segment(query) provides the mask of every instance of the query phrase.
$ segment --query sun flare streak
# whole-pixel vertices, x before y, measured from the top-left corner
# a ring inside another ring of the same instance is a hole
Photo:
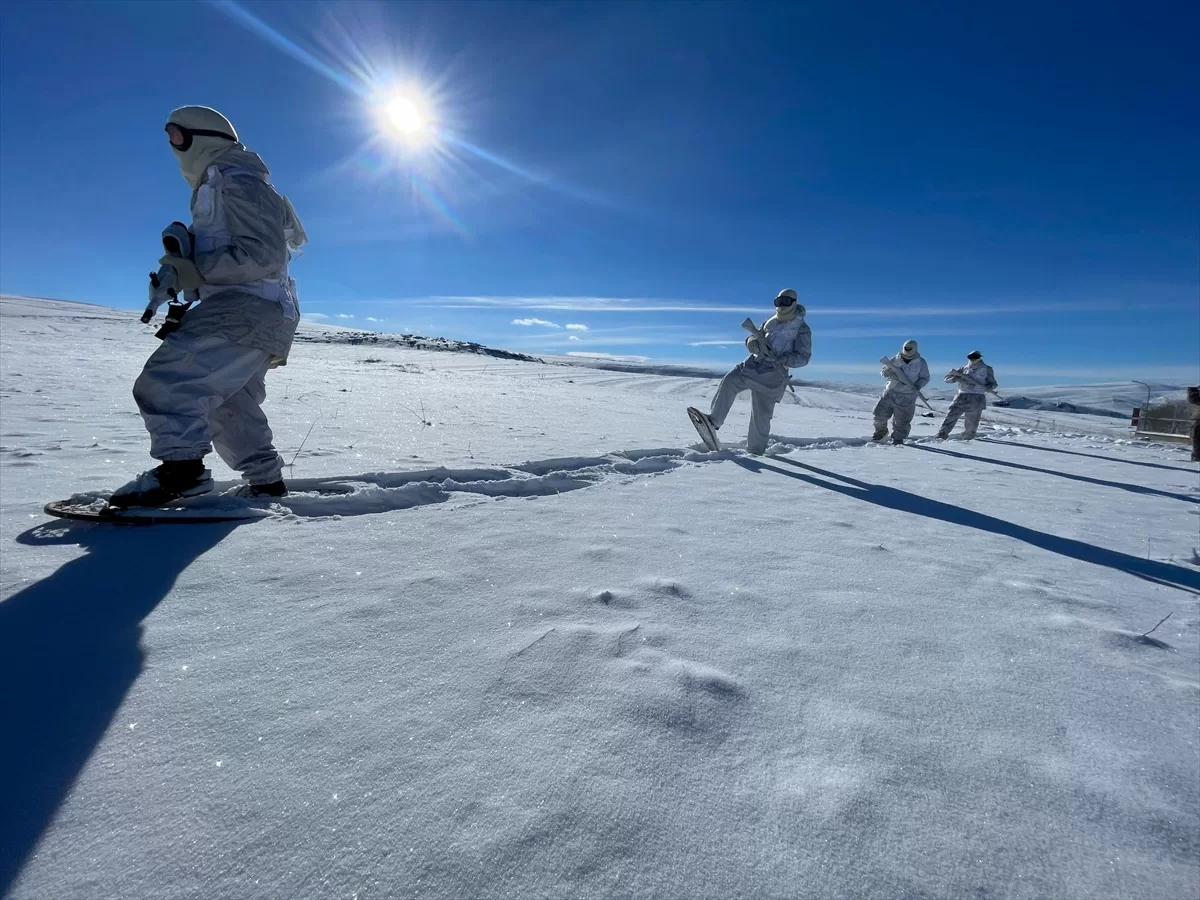
[[[382,46],[372,49],[372,40],[387,32],[386,26],[364,21],[344,21],[332,13],[323,23],[311,51],[288,37],[234,0],[208,0],[219,12],[362,101],[363,112],[374,125],[375,136],[356,153],[354,171],[378,181],[391,180],[444,226],[466,237],[468,231],[460,209],[454,207],[483,201],[524,185],[552,191],[562,196],[593,204],[611,205],[605,198],[560,180],[549,173],[535,171],[469,141],[440,113],[446,111],[445,78],[426,79],[426,89],[401,74],[403,67],[392,58],[392,51]],[[355,10],[383,10],[367,4]],[[511,176],[507,187],[503,175]]]
[[[246,10],[233,0],[210,0],[213,6],[226,15],[252,32],[267,40],[271,44],[340,86],[360,96],[368,96],[371,92],[359,82],[329,66]]]

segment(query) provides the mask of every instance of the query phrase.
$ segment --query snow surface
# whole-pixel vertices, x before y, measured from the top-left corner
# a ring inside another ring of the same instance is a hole
[[[938,419],[917,418],[914,447],[866,445],[873,391],[814,385],[779,407],[771,457],[702,453],[682,407],[708,401],[713,379],[497,360],[473,354],[347,344],[311,324],[287,367],[270,375],[268,411],[297,493],[250,523],[148,528],[83,525],[45,518],[41,504],[79,491],[109,490],[152,463],[129,387],[155,341],[135,312],[4,298],[0,323],[0,888],[15,898],[638,897],[1196,897],[1200,892],[1200,478],[1184,447],[1138,444],[1114,417],[1062,415],[1051,432],[1045,411],[988,409],[984,441],[929,442]],[[745,434],[746,400],[721,432],[726,442]],[[213,457],[217,479],[235,480]]]

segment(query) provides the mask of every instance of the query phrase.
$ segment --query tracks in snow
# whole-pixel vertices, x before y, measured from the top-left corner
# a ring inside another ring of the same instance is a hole
[[[294,516],[306,518],[375,514],[440,503],[470,495],[488,498],[524,498],[556,495],[604,483],[669,471],[685,465],[702,463],[729,457],[730,453],[713,453],[666,448],[625,451],[596,457],[567,457],[534,461],[503,468],[433,469],[394,473],[376,473],[330,478],[289,479],[290,496],[270,505],[273,512],[283,517]]]
[[[281,500],[246,499],[214,493],[179,504],[203,512],[245,513],[246,518],[314,519],[388,513],[457,500],[461,501],[552,496],[606,483],[619,483],[684,467],[740,458],[744,453],[736,444],[721,452],[709,452],[696,445],[691,448],[656,448],[615,452],[601,456],[570,456],[531,461],[507,467],[439,468],[399,472],[382,472],[320,478],[288,478],[290,494]],[[799,451],[863,448],[880,452],[906,452],[889,444],[875,445],[865,438],[825,437],[800,438],[776,437],[767,456],[781,456]],[[1009,466],[1014,464],[982,457],[978,461]],[[933,443],[933,438],[915,438],[909,444]],[[228,482],[217,490],[227,490],[235,485]],[[1107,486],[1121,487],[1113,482],[1098,482]],[[1196,498],[1178,496],[1195,504]],[[95,499],[106,499],[107,495],[97,493]]]
[[[288,478],[290,496],[269,506],[277,516],[308,518],[377,514],[466,499],[471,495],[491,499],[553,496],[601,484],[661,473],[685,466],[733,459],[744,453],[735,445],[721,452],[710,452],[697,445],[689,449],[661,448],[620,451],[601,456],[562,457],[531,461],[508,467],[440,468],[402,472],[383,472],[324,478]],[[869,445],[867,438],[780,438],[770,452],[770,456],[799,450],[832,449]],[[258,505],[262,502],[227,500]]]

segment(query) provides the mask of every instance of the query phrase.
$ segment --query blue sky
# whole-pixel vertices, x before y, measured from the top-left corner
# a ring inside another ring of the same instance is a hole
[[[0,290],[141,309],[162,226],[186,215],[188,195],[161,130],[168,110],[188,102],[215,106],[231,118],[249,147],[261,153],[306,225],[312,243],[294,267],[304,313],[335,324],[459,337],[537,353],[592,353],[726,367],[741,358],[740,319],[765,316],[778,289],[795,286],[809,310],[815,357],[805,376],[873,380],[879,357],[914,336],[937,370],[980,348],[1006,385],[1141,378],[1194,383],[1200,375],[1200,72],[1192,43],[1200,17],[1195,3],[568,3],[38,3],[6,2],[0,14]],[[371,104],[397,92],[416,98],[431,122],[419,147],[382,128]]]

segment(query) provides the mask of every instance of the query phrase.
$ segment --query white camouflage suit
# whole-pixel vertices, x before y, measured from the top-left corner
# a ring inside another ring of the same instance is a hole
[[[891,366],[903,373],[916,388],[916,391],[904,384],[888,366],[881,366],[881,376],[889,381],[873,412],[875,430],[880,431],[886,429],[890,417],[892,421],[892,434],[894,439],[902,441],[908,437],[916,410],[917,394],[931,380],[927,362],[918,354],[906,361],[899,352],[891,360]]]
[[[151,455],[162,462],[200,459],[215,448],[221,459],[253,485],[271,484],[281,479],[282,463],[261,405],[266,398],[265,375],[269,367],[285,364],[299,317],[294,281],[287,275],[290,250],[306,240],[290,203],[272,188],[263,160],[240,144],[230,143],[206,168],[192,195],[194,262],[205,283],[199,288],[200,302],[188,311],[181,324],[150,357],[134,385],[133,394],[151,437]]]
[[[970,439],[975,437],[982,414],[986,407],[986,393],[999,387],[992,368],[981,361],[978,366],[973,367],[969,364],[952,369],[945,377],[946,383],[957,383],[958,391],[937,434],[943,438],[947,437],[960,417],[964,418],[963,438]]]
[[[767,448],[774,409],[786,393],[789,377],[786,369],[807,366],[812,354],[812,333],[802,314],[798,314],[785,322],[774,316],[761,326],[773,355],[783,365],[782,369],[763,356],[752,355],[724,376],[711,403],[710,418],[714,428],[721,428],[737,395],[746,390],[751,390],[751,415],[746,450],[761,455]]]

